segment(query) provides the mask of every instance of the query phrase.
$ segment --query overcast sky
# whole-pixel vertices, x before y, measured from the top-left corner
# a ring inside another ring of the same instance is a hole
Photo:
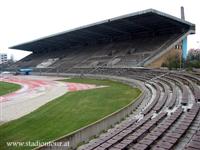
[[[188,38],[188,48],[195,48],[200,47],[200,7],[197,0],[0,0],[0,53],[5,52],[3,53],[14,54],[15,59],[19,59],[28,53],[17,51],[12,51],[8,49],[8,47],[25,42],[56,33],[68,30],[73,28],[118,16],[146,9],[152,8],[175,16],[180,18],[180,7],[184,5],[185,11],[185,16],[187,21],[191,22],[196,24],[196,35],[190,35]]]

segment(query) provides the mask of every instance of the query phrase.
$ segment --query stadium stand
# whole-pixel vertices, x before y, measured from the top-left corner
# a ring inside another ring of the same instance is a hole
[[[180,104],[182,103],[183,99],[179,96],[178,92],[175,88],[179,88],[183,96],[183,90],[181,90],[182,87],[177,84],[185,85],[177,79],[175,80],[179,81],[174,84],[173,83],[175,79],[170,77],[172,76],[168,74],[160,77],[163,78],[175,86],[174,91],[176,91],[176,96],[171,95],[173,96],[169,99],[172,104],[170,103],[167,104],[165,94],[170,97],[168,89],[164,83],[159,81],[160,79],[156,79],[156,82],[150,84],[154,88],[156,92],[156,96],[150,100],[150,104],[140,113],[148,112],[144,115],[148,115],[143,119],[133,123],[135,125],[130,127],[131,129],[127,128],[120,132],[121,133],[119,136],[110,138],[108,139],[102,140],[102,136],[99,140],[103,143],[94,144],[94,146],[92,142],[87,145],[90,147],[79,148],[82,149],[110,149],[114,150],[125,149],[139,149],[137,150],[146,149],[170,149],[176,145],[180,141],[182,137],[187,131],[196,117],[199,111],[199,103],[196,103],[194,98],[192,108],[188,107],[190,111],[189,112],[185,112]],[[158,76],[159,73],[149,70],[150,71],[145,70],[142,74],[143,74],[141,81],[146,82],[151,80],[153,76]],[[146,123],[146,117],[149,119],[154,115],[158,113],[155,111],[156,107],[160,107],[159,109],[163,110],[157,114],[163,114],[164,116],[155,121],[149,121],[149,123]],[[132,69],[136,76],[141,76],[141,70],[136,69]],[[171,129],[174,124],[180,124],[182,128]],[[168,109],[175,109],[175,112],[170,113],[166,113]],[[133,128],[136,124],[141,121],[138,128]],[[164,92],[159,101],[158,95],[161,95],[162,91]],[[146,74],[150,74],[150,78],[145,78]],[[161,85],[163,83],[163,90],[159,90]],[[113,68],[111,72],[115,72],[114,70],[118,70]],[[103,69],[106,70],[110,73],[110,69]],[[190,88],[186,90],[193,91]],[[125,73],[127,70],[125,71],[120,71]],[[131,74],[127,74],[128,77]],[[101,71],[102,75],[104,73]],[[190,95],[190,92],[187,94]]]
[[[186,147],[185,149],[187,150],[192,149],[200,149],[200,143],[199,145],[200,141],[200,130],[198,130],[194,136],[193,135],[192,139]]]
[[[97,23],[51,36],[11,47],[11,48],[32,51],[33,53],[29,56],[16,63],[16,66],[11,66],[11,68],[22,67],[30,67],[35,68],[45,60],[55,58],[59,59],[53,63],[46,66],[47,70],[43,65],[43,71],[49,72],[53,72],[57,71],[62,72],[67,72],[73,68],[84,68],[115,67],[119,68],[130,67],[147,66],[156,61],[161,56],[165,54],[172,49],[176,44],[180,43],[183,38],[189,34],[193,34],[195,30],[195,25],[188,22],[153,9],[149,9],[140,12],[134,13],[111,19],[110,19]]]
[[[37,65],[36,68],[46,68],[53,64],[54,63],[59,59],[57,58],[51,58],[47,60],[45,60],[40,64]]]
[[[103,45],[91,47],[82,47],[77,49],[73,49],[72,51],[76,51],[69,55],[66,48],[66,52],[62,51],[53,52],[49,52],[45,54],[41,55],[40,53],[29,56],[24,60],[22,60],[16,64],[22,67],[30,67],[34,68],[39,66],[47,61],[51,59],[52,55],[56,56],[60,59],[54,63],[53,62],[48,65],[42,65],[43,67],[42,68],[48,67],[55,68],[66,68],[61,72],[65,71],[64,72],[70,68],[75,67],[82,67],[80,68],[87,67],[96,67],[100,66],[109,67],[134,67],[138,66],[140,62],[146,59],[146,58],[150,56],[166,42],[166,40],[170,38],[170,34],[169,36],[163,36],[152,37],[140,38],[133,40],[122,42],[116,43],[112,43],[107,45]],[[61,54],[65,56],[66,57],[60,57],[59,55]],[[46,61],[43,60],[45,59]]]
[[[109,76],[111,78],[118,77],[122,77],[128,80],[135,79],[145,88],[145,95],[138,107],[132,114],[123,121],[115,125],[105,133],[92,135],[98,137],[92,140],[90,134],[86,135],[79,135],[71,147],[75,150],[79,144],[85,142],[87,143],[77,148],[80,150],[114,150],[135,149],[139,150],[152,149],[186,149],[199,148],[198,139],[200,126],[199,121],[200,107],[199,103],[200,93],[200,76],[196,75],[191,75],[184,72],[176,72],[165,70],[141,68],[139,67],[148,66],[155,62],[163,55],[167,57],[168,52],[172,50],[175,45],[179,43],[188,35],[194,33],[195,29],[195,25],[188,22],[152,9],[147,10],[103,21],[98,23],[82,27],[44,38],[11,47],[11,48],[32,51],[33,53],[15,64],[10,68],[27,67],[31,67],[36,72],[42,71],[43,74],[47,75],[51,73],[61,73],[61,75],[71,75],[99,77]],[[56,141],[64,141],[67,139],[73,139],[66,136],[59,139]],[[44,146],[37,149],[52,149]],[[55,61],[50,60],[56,57]]]

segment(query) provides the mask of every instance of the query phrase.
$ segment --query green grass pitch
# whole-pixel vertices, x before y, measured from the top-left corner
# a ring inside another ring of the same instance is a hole
[[[0,81],[0,96],[3,95],[13,92],[21,88],[21,86],[17,84],[9,83]]]
[[[125,84],[108,80],[83,79],[76,78],[70,79],[64,81],[71,82],[86,83],[100,85],[104,85],[108,87],[89,90],[73,92],[69,92],[62,96],[46,104],[35,111],[23,117],[13,121],[4,124],[0,126],[0,150],[9,149],[31,149],[34,147],[7,147],[5,142],[22,141],[24,142],[29,141],[49,141],[59,137],[70,133],[85,126],[90,124],[110,114],[127,105],[135,99],[141,92],[139,89],[133,88]]]

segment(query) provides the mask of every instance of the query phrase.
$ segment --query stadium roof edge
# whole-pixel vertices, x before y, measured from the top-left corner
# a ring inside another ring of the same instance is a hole
[[[169,18],[183,23],[191,26],[194,26],[194,24],[189,22],[185,20],[183,20],[179,18],[163,12],[159,11],[155,9],[150,8],[150,9],[143,10],[141,11],[135,12],[128,14],[127,14],[120,16],[109,19],[108,20],[112,21],[121,19],[134,16],[139,15],[141,15],[147,13],[151,13],[151,12],[159,15],[164,16]]]
[[[127,14],[112,18],[101,21],[94,23],[93,23],[86,25],[71,29],[70,29],[66,31],[61,32],[49,35],[50,36],[46,36],[39,38],[37,38],[37,39],[26,42],[16,45],[9,47],[11,49],[15,49],[20,46],[27,44],[28,44],[42,40],[56,36],[62,35],[71,32],[78,30],[84,29],[90,27],[97,26],[95,25],[100,25],[106,23],[111,22],[122,19],[130,17],[142,15],[148,13],[153,13],[161,16],[166,17],[175,21],[180,22],[186,25],[191,26],[195,28],[195,24],[189,22],[181,19],[177,17],[170,15],[160,11],[159,11],[151,8],[149,9],[148,9],[140,11]]]

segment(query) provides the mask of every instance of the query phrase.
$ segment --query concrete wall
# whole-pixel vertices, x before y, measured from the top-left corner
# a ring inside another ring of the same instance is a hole
[[[59,138],[51,142],[65,142],[69,143],[69,146],[67,147],[54,147],[56,146],[48,147],[50,146],[46,147],[45,146],[37,148],[35,149],[75,149],[80,143],[87,142],[89,141],[91,137],[97,136],[102,132],[109,129],[112,126],[119,122],[124,118],[128,116],[132,111],[136,110],[138,106],[139,106],[146,95],[146,92],[143,84],[142,86],[138,81],[121,77],[109,76],[89,75],[85,75],[88,77],[93,78],[110,79],[126,83],[134,87],[137,87],[141,89],[143,91],[142,92],[138,98],[126,106],[115,112],[95,122],[72,133]],[[69,74],[60,74],[60,76],[64,76],[68,75],[69,77]],[[70,74],[70,76],[78,76],[75,74]]]
[[[155,68],[160,68],[163,63],[166,63],[168,58],[177,56],[177,54],[180,59],[182,58],[180,58],[181,56],[182,51],[181,53],[182,49],[181,51],[181,46],[180,44],[178,49],[177,49],[174,47],[166,53],[157,59],[155,60],[146,67]]]

